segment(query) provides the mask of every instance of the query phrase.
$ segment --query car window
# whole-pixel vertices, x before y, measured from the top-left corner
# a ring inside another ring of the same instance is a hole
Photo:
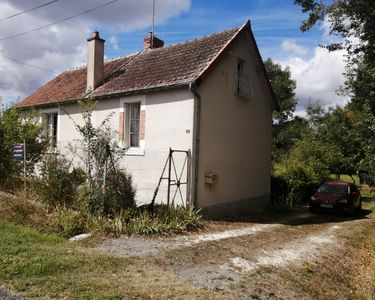
[[[349,190],[348,186],[344,185],[343,185],[324,184],[319,187],[318,192],[333,194],[346,194],[350,191]]]

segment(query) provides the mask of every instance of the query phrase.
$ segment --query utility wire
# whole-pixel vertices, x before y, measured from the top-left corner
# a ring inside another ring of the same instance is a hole
[[[56,2],[60,0],[54,0],[43,4],[26,10],[9,16],[5,17],[1,19],[0,18],[0,22],[17,16],[24,14],[37,9],[47,6]]]
[[[41,67],[36,66],[31,64],[26,63],[14,58],[0,54],[0,56],[17,63],[20,64],[27,66],[43,71],[51,73],[58,74],[57,72],[51,70],[45,69]]]
[[[33,32],[50,27],[57,24],[67,21],[74,18],[93,11],[98,9],[109,5],[118,1],[120,0],[113,0],[103,4],[87,10],[81,12],[77,14],[60,20],[34,29],[16,34],[2,38],[0,38],[0,41],[2,41],[17,37],[22,36],[29,33]]]

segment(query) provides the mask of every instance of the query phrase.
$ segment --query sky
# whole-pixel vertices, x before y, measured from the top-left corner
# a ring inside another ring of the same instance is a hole
[[[143,49],[143,38],[152,28],[152,0],[0,0],[0,95],[5,103],[22,99],[66,69],[82,66],[86,63],[87,49],[87,39],[93,31],[99,31],[102,38],[106,40],[105,47],[105,58],[111,58],[123,56]],[[249,18],[263,60],[270,58],[284,67],[289,67],[293,78],[297,84],[296,93],[298,100],[296,113],[302,115],[307,102],[319,102],[324,106],[344,105],[348,100],[335,92],[345,83],[343,74],[345,70],[344,53],[339,51],[331,53],[318,45],[332,41],[327,23],[323,23],[311,31],[302,33],[298,27],[307,16],[290,0],[155,0],[155,35],[164,40],[166,45],[173,44],[206,35],[244,24]],[[23,13],[38,6],[42,7]]]

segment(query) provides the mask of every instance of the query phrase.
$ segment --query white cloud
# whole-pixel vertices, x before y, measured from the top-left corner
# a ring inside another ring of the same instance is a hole
[[[116,51],[119,50],[118,41],[118,40],[117,36],[111,36],[109,40],[109,44],[111,45],[112,49]]]
[[[297,114],[301,113],[308,102],[319,102],[324,106],[345,105],[348,99],[342,96],[338,96],[335,91],[339,89],[344,83],[345,79],[343,74],[345,70],[344,51],[338,51],[332,52],[320,47],[316,47],[314,50],[314,55],[308,59],[304,59],[297,57],[287,59],[283,61],[278,61],[281,65],[290,67],[292,78],[296,80],[297,85],[296,90],[296,94],[298,99]]]
[[[289,54],[293,54],[298,56],[302,56],[307,54],[308,53],[308,49],[298,44],[295,40],[291,39],[288,39],[283,41],[281,47],[282,47],[282,51],[288,52]]]
[[[15,38],[0,41],[0,74],[6,74],[0,78],[0,95],[5,99],[19,96],[23,97],[29,94],[56,75],[55,73],[49,73],[8,60],[4,56],[11,57],[28,64],[36,65],[41,68],[58,72],[71,67],[84,64],[86,60],[86,39],[94,29],[103,31],[110,36],[109,45],[116,51],[119,46],[118,36],[124,33],[142,29],[146,32],[151,26],[152,0],[139,0],[135,1],[119,1],[102,8],[54,26]],[[0,22],[0,39],[57,21],[94,7],[106,2],[102,0],[64,0],[20,16]],[[156,5],[156,24],[160,24],[190,9],[191,0],[157,0]],[[0,4],[0,19],[40,4],[38,1],[22,0],[15,1],[3,0]]]

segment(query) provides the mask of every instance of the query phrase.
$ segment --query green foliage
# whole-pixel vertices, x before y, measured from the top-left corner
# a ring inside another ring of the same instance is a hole
[[[70,171],[71,165],[65,158],[52,155],[46,155],[40,167],[40,176],[38,180],[36,180],[35,186],[38,196],[43,202],[51,207],[62,206],[71,206],[75,199],[78,187],[85,181],[85,177],[81,169],[76,168]]]
[[[283,69],[281,65],[273,62],[271,59],[267,59],[264,64],[278,103],[281,110],[273,112],[273,118],[276,123],[284,122],[291,118],[295,109],[297,101],[295,97],[295,93],[296,83],[291,77],[290,69],[287,67]]]
[[[293,147],[295,143],[303,137],[309,134],[309,125],[308,120],[298,117],[294,117],[292,120],[286,121],[282,123],[273,125],[272,146],[272,153],[273,161],[277,162]]]
[[[313,190],[320,182],[329,178],[331,170],[336,165],[337,150],[334,146],[321,143],[321,142],[305,138],[297,141],[292,148],[279,162],[274,164],[274,172],[272,197],[274,203],[281,203],[291,205],[296,202],[307,201]]]
[[[60,235],[68,237],[85,232],[94,231],[98,230],[103,232],[117,234],[130,234],[148,235],[159,234],[157,235],[179,233],[191,230],[196,230],[202,227],[202,217],[199,211],[192,208],[156,206],[153,212],[139,208],[130,208],[122,211],[114,215],[106,216],[96,214],[92,214],[82,211],[66,208],[59,208],[54,212],[53,221],[54,228]]]
[[[80,102],[83,119],[83,125],[74,123],[77,130],[80,134],[82,138],[80,142],[83,153],[77,154],[82,160],[85,167],[86,183],[87,187],[80,191],[78,202],[90,213],[101,215],[115,214],[119,213],[122,209],[130,208],[135,206],[134,198],[135,194],[131,176],[121,169],[119,163],[124,154],[124,150],[118,145],[115,131],[112,130],[110,122],[111,115],[108,115],[99,126],[94,126],[92,119],[92,113],[96,106],[96,102],[90,97]]]
[[[30,111],[21,113],[20,110],[15,107],[11,107],[4,112],[0,117],[0,185],[4,188],[13,189],[19,186],[21,181],[21,177],[23,170],[23,162],[14,160],[13,157],[13,144],[26,142],[27,162],[27,170],[29,174],[33,172],[35,166],[41,157],[46,148],[46,143],[40,141],[41,126],[39,124],[36,112]]]
[[[375,2],[372,0],[339,0],[332,1],[326,4],[320,1],[308,0],[294,0],[295,4],[301,6],[303,12],[309,13],[309,17],[302,24],[301,29],[305,31],[310,29],[323,20],[327,20],[331,30],[331,34],[339,38],[337,41],[325,46],[331,51],[344,48],[347,52],[346,63],[346,79],[344,87],[341,92],[351,97],[351,100],[347,108],[356,113],[360,113],[362,121],[357,122],[361,125],[357,127],[358,133],[357,137],[360,144],[360,154],[362,158],[360,162],[355,161],[359,167],[360,171],[370,178],[374,178],[375,174],[373,171],[375,152],[375,138]]]
[[[53,223],[53,227],[55,228],[56,232],[65,237],[69,237],[74,236],[83,232],[84,232],[86,221],[85,215],[80,211],[75,210],[62,207],[61,208],[57,207],[54,213],[52,221]]]
[[[316,182],[329,177],[331,166],[335,164],[335,158],[337,154],[337,150],[334,146],[323,144],[318,141],[306,139],[301,139],[295,144],[291,150],[282,161],[282,163],[275,164],[275,174],[280,175],[286,178],[296,186],[302,185],[307,182]]]
[[[185,231],[198,229],[202,227],[202,217],[199,210],[192,208],[160,206],[155,206],[153,213],[147,210],[138,210],[137,214],[132,217],[131,214],[127,222],[127,225],[124,229],[124,233],[131,234],[167,234],[183,232]]]
[[[116,170],[110,169],[107,175],[106,180],[104,203],[104,214],[116,213],[126,208],[131,208],[135,206],[135,200],[134,202],[135,195],[135,191],[132,184],[132,177],[123,170]]]

